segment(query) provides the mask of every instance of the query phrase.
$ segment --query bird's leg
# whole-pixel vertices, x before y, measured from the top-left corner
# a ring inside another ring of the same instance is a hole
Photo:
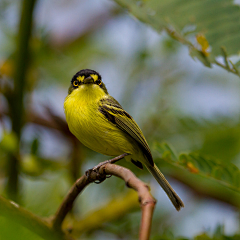
[[[115,163],[123,158],[128,155],[129,155],[129,153],[126,153],[122,154],[112,159],[108,160],[105,161],[100,163],[91,169],[88,169],[85,173],[87,177],[89,177],[91,172],[92,171],[96,171],[98,173],[99,168],[104,165],[108,163],[112,164]],[[99,183],[103,181],[100,180],[100,182],[96,182],[95,180],[95,183]],[[112,176],[107,176],[108,178]]]
[[[115,163],[128,155],[129,155],[129,153],[126,153],[122,154],[112,159],[108,160],[105,161],[100,163],[94,167],[91,169],[95,171],[98,169],[102,166],[108,163],[112,164]]]

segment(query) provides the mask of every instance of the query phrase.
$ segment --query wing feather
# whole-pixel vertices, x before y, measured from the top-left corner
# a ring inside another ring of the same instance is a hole
[[[131,138],[135,140],[142,151],[147,158],[149,162],[153,167],[154,165],[150,149],[144,136],[141,130],[137,124],[133,119],[122,107],[115,99],[109,96],[108,98],[105,98],[100,101],[101,103],[99,109],[99,110],[108,120],[114,124],[123,131],[128,134]]]

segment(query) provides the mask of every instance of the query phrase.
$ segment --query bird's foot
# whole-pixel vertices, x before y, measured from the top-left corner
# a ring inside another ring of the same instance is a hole
[[[91,169],[88,169],[85,173],[85,174],[89,180],[91,177],[92,172],[95,172],[96,174],[94,178],[97,180],[92,181],[97,184],[98,184],[104,181],[107,177],[106,175],[99,172],[100,167],[95,169],[95,167]]]
[[[112,159],[108,160],[105,161],[100,163],[91,169],[88,169],[85,173],[85,175],[89,178],[92,172],[93,171],[97,173],[97,176],[98,180],[93,181],[98,184],[102,182],[107,178],[109,178],[113,175],[107,175],[103,176],[103,174],[100,174],[99,169],[100,171],[100,167],[109,163],[111,164],[115,163],[126,156],[130,154],[127,153],[123,153],[125,154],[122,154]]]
[[[85,171],[85,174],[87,178],[90,178],[91,172],[92,174],[93,169],[89,169]]]
[[[93,168],[93,170],[99,169],[100,167],[108,163],[112,164],[115,163],[128,155],[129,155],[129,153],[126,153],[122,154],[112,159],[108,160],[105,161],[100,163]]]
[[[107,160],[103,162],[100,162],[99,164],[92,168],[93,171],[99,171],[100,167],[108,163],[111,163],[111,160]]]

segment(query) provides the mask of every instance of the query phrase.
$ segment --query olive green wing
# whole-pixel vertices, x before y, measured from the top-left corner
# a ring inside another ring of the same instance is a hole
[[[138,145],[148,160],[151,165],[154,166],[154,165],[150,149],[143,134],[141,130],[137,124],[134,120],[122,107],[113,97],[109,96],[108,98],[105,98],[100,101],[99,111],[107,118],[107,120],[114,124],[119,128],[126,133],[137,142]],[[136,165],[141,168],[141,163],[135,160],[131,161]]]

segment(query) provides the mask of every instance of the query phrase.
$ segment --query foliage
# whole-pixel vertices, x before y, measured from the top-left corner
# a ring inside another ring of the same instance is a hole
[[[240,28],[240,18],[239,20],[240,8],[230,0],[213,1],[201,0],[193,1],[189,0],[185,1],[178,0],[166,1],[160,1],[154,0],[142,1],[130,0],[132,1],[122,0],[116,0],[117,3],[128,9],[129,12],[143,22],[149,25],[159,32],[165,29],[171,37],[188,46],[190,56],[199,60],[206,66],[210,68],[213,63],[216,63],[226,69],[240,76],[238,67],[240,62],[239,60],[235,65],[227,59],[227,55],[234,55],[240,52],[239,44],[240,33],[236,30]],[[217,60],[217,56],[221,56],[225,59],[225,64],[220,64]]]
[[[44,226],[48,224],[48,218],[53,215],[76,179],[80,177],[85,171],[106,158],[87,149],[72,136],[67,127],[62,107],[72,75],[80,69],[91,68],[99,71],[109,91],[134,118],[142,129],[153,153],[155,162],[173,185],[175,190],[184,200],[185,208],[177,214],[147,171],[138,169],[129,162],[121,161],[119,164],[131,169],[138,177],[149,184],[157,201],[152,227],[152,239],[178,239],[211,240],[239,239],[239,222],[238,213],[240,206],[240,183],[239,168],[240,164],[239,69],[239,46],[240,30],[239,5],[231,0],[161,1],[154,0],[136,1],[115,0],[119,5],[102,0],[99,5],[94,1],[36,1],[32,26],[29,8],[22,8],[28,1],[0,0],[0,183],[0,195],[7,199],[7,205],[11,205],[13,199],[22,207],[23,213],[39,217]],[[122,181],[112,177],[101,184],[88,186],[74,204],[74,208],[63,223],[64,229],[73,226],[81,239],[136,239],[138,235],[141,213],[135,193],[127,191]],[[36,233],[22,226],[22,220],[13,218],[7,213],[8,217],[3,217],[3,211],[0,211],[0,239],[41,239]],[[189,58],[187,54],[199,60],[207,67],[211,67],[215,64],[222,68],[206,68]],[[22,15],[26,16],[27,24],[18,25]],[[123,10],[122,6],[132,15],[141,22],[134,21]],[[213,231],[218,224],[223,224],[222,228]],[[188,54],[182,45],[188,46]],[[225,70],[235,73],[229,75]],[[148,28],[153,28],[158,34]]]
[[[216,159],[202,155],[198,153],[187,153],[189,154],[184,153],[180,154],[178,158],[172,149],[167,143],[156,143],[156,149],[160,155],[161,160],[163,160],[176,166],[187,170],[192,173],[195,174],[206,177],[206,178],[213,179],[226,186],[236,191],[240,192],[240,171],[234,164],[230,163],[224,163]]]

